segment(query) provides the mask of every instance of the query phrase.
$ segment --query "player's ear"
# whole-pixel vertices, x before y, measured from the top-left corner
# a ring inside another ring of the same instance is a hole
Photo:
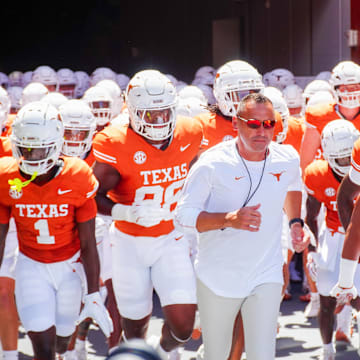
[[[232,119],[232,123],[233,129],[237,131],[238,129],[238,120],[236,116],[233,116]]]

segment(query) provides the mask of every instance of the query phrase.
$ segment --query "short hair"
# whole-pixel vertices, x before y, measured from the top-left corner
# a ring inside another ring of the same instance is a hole
[[[273,105],[270,99],[261,93],[251,93],[242,98],[241,100],[238,107],[237,114],[235,115],[239,116],[243,116],[242,115],[245,111],[247,103],[252,101],[256,103],[254,104],[264,104],[268,103],[272,105]]]

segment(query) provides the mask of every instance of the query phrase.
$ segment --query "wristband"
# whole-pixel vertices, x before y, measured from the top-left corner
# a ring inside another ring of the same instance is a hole
[[[304,223],[303,219],[299,218],[294,218],[290,220],[289,223],[289,228],[290,228],[292,224],[296,223],[300,223],[301,227],[304,227]]]
[[[339,279],[338,283],[340,287],[345,288],[351,288],[353,285],[353,281],[354,277],[358,264],[357,260],[352,260],[344,258],[340,258],[340,266]]]

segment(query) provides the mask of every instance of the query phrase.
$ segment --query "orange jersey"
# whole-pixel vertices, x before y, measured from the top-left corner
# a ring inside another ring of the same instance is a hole
[[[354,170],[358,173],[360,173],[360,138],[356,141],[355,141],[352,152],[351,161],[351,165]]]
[[[305,121],[306,125],[317,129],[320,135],[325,126],[331,121],[338,119],[343,119],[343,117],[337,110],[337,103],[331,103],[329,104],[320,104],[311,106],[306,110],[305,117]],[[356,128],[360,131],[360,113],[356,118],[351,121]]]
[[[306,167],[304,181],[307,192],[314,197],[321,203],[323,203],[326,208],[326,215],[325,219],[326,225],[331,231],[337,232],[342,227],[338,215],[336,197],[338,188],[340,184],[334,175],[327,161],[323,160],[316,160]]]
[[[93,143],[93,150],[96,160],[111,165],[119,172],[121,179],[117,187],[110,191],[108,195],[114,202],[129,205],[143,203],[154,205],[154,207],[162,207],[169,210],[169,218],[162,221],[158,225],[151,227],[144,227],[131,222],[121,221],[115,221],[115,226],[124,233],[135,236],[148,236],[155,237],[167,234],[173,230],[172,212],[175,208],[184,182],[189,170],[190,163],[196,156],[199,150],[203,136],[201,124],[192,118],[178,117],[172,140],[166,150],[161,150],[148,143],[144,138],[136,133],[128,126],[109,126],[95,136]]]
[[[12,131],[11,127],[14,120],[16,116],[16,114],[11,114],[9,115],[7,120],[3,125],[1,133],[1,136],[8,136],[10,135]]]
[[[6,156],[12,156],[12,152],[11,145],[10,141],[8,137],[5,137],[1,136],[0,139],[0,158]]]
[[[87,154],[85,158],[83,160],[91,167],[92,167],[95,161],[96,160],[92,150],[92,148]]]
[[[297,118],[290,116],[288,120],[288,127],[286,137],[284,141],[283,140],[283,144],[289,144],[293,146],[300,155],[300,150],[302,138],[305,130],[305,126],[304,119],[302,118]]]
[[[13,216],[16,224],[20,251],[27,256],[37,261],[48,263],[66,260],[72,257],[80,248],[80,244],[76,224],[80,222],[86,222],[96,216],[96,204],[94,198],[98,183],[91,170],[84,161],[77,158],[63,157],[64,164],[60,174],[41,187],[31,182],[22,188],[20,192],[10,188],[8,181],[16,178],[25,181],[19,170],[16,160],[11,157],[0,158],[0,191],[1,195],[0,202],[0,223],[8,223],[11,215]]]
[[[204,113],[195,117],[201,124],[203,128],[204,138],[202,146],[205,149],[211,148],[213,146],[223,141],[230,140],[237,136],[237,130],[233,128],[232,121],[228,120],[222,116],[214,113]]]

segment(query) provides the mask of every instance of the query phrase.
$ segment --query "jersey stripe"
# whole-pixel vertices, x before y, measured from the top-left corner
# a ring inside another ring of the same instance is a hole
[[[356,171],[360,172],[360,165],[357,164],[354,160],[355,159],[351,159],[351,164]]]
[[[106,161],[104,162],[117,163],[117,161],[115,157],[108,155],[98,151],[99,150],[93,149],[94,155],[100,159]]]

